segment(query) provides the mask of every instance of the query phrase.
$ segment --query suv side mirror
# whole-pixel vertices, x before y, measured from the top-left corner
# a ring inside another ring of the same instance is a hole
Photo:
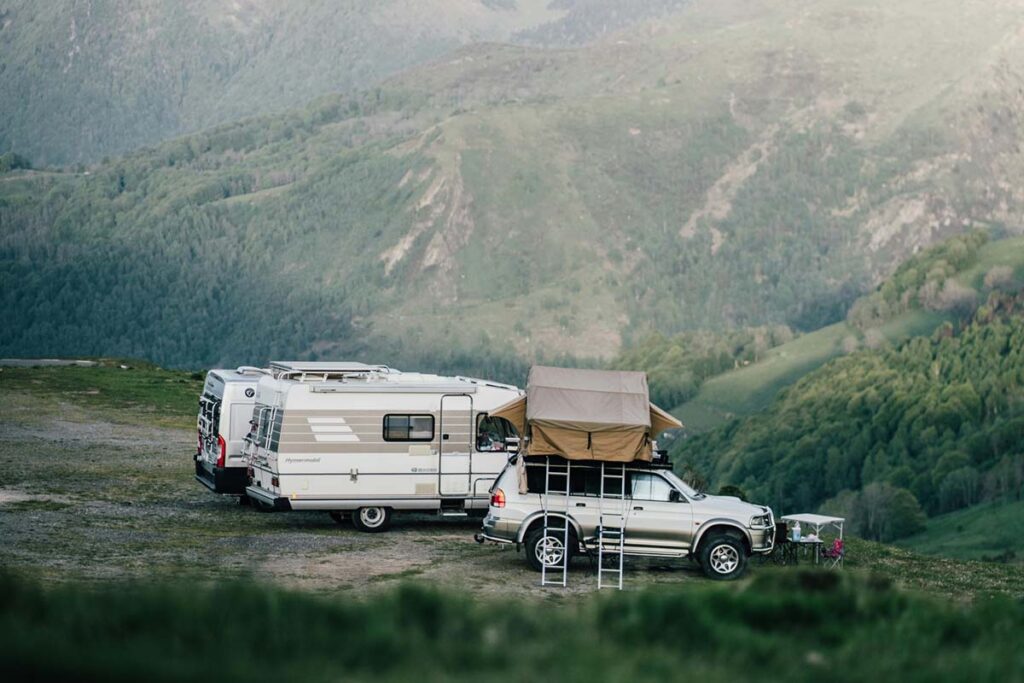
[[[681,492],[676,489],[672,489],[669,496],[669,502],[683,502],[684,500],[683,496],[682,496]]]

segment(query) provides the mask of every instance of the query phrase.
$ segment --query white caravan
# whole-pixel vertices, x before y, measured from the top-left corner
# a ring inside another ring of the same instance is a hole
[[[199,410],[197,420],[198,442],[195,457],[195,475],[197,480],[216,493],[244,495],[247,482],[245,459],[242,452],[245,437],[249,433],[258,380],[270,372],[266,370],[247,366],[234,369],[213,369],[208,372],[199,401]]]
[[[509,421],[488,417],[488,412],[520,396],[522,392],[513,386],[468,378],[409,373],[352,363],[273,363],[273,375],[259,379],[253,419],[258,428],[247,439],[245,448],[249,464],[248,497],[265,510],[328,510],[337,522],[350,512],[355,526],[364,531],[382,531],[389,526],[392,511],[430,511],[461,517],[473,510],[485,511],[489,503],[489,489],[507,461],[506,443],[516,435]]]

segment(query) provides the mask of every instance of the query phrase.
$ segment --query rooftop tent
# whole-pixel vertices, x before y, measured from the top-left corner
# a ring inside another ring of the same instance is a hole
[[[491,412],[492,416],[507,418],[521,434],[530,434],[526,455],[560,455],[573,460],[593,460],[616,461],[651,460],[651,437],[666,429],[681,426],[680,422],[664,411],[650,403],[646,375],[641,372],[587,370],[534,366],[530,371],[526,395]]]

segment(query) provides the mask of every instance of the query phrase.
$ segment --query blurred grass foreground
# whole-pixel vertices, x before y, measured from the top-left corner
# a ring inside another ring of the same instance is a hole
[[[884,580],[845,573],[793,571],[777,573],[761,572],[745,585],[648,590],[597,596],[577,604],[482,601],[408,585],[362,600],[290,592],[258,584],[237,582],[199,587],[185,584],[65,584],[48,588],[9,574],[0,575],[0,667],[7,680],[55,680],[382,681],[407,680],[596,681],[735,680],[840,681],[886,680],[1019,681],[1024,677],[1024,602],[1003,596],[958,603],[898,591]]]

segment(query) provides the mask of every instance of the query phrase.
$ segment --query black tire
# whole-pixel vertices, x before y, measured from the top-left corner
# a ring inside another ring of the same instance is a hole
[[[386,507],[377,506],[359,507],[352,515],[352,522],[356,529],[363,532],[372,533],[377,533],[385,531],[390,527],[391,519],[391,509]]]
[[[541,558],[542,547],[545,535],[543,527],[538,526],[531,530],[525,537],[526,558],[531,568],[538,572],[543,570]],[[564,548],[564,531],[556,529],[549,529],[547,535],[550,539],[550,547],[555,550],[551,561],[547,565],[549,569],[560,567],[562,560],[562,555],[557,553],[557,549]],[[572,557],[578,550],[578,541],[575,533],[570,527],[569,534],[568,561],[571,561]]]
[[[747,565],[747,553],[743,543],[733,536],[724,534],[717,534],[702,542],[699,553],[700,565],[705,575],[714,580],[733,580],[739,578],[745,572]]]
[[[329,515],[334,522],[340,525],[344,525],[347,519],[346,513],[339,511],[329,511]]]

